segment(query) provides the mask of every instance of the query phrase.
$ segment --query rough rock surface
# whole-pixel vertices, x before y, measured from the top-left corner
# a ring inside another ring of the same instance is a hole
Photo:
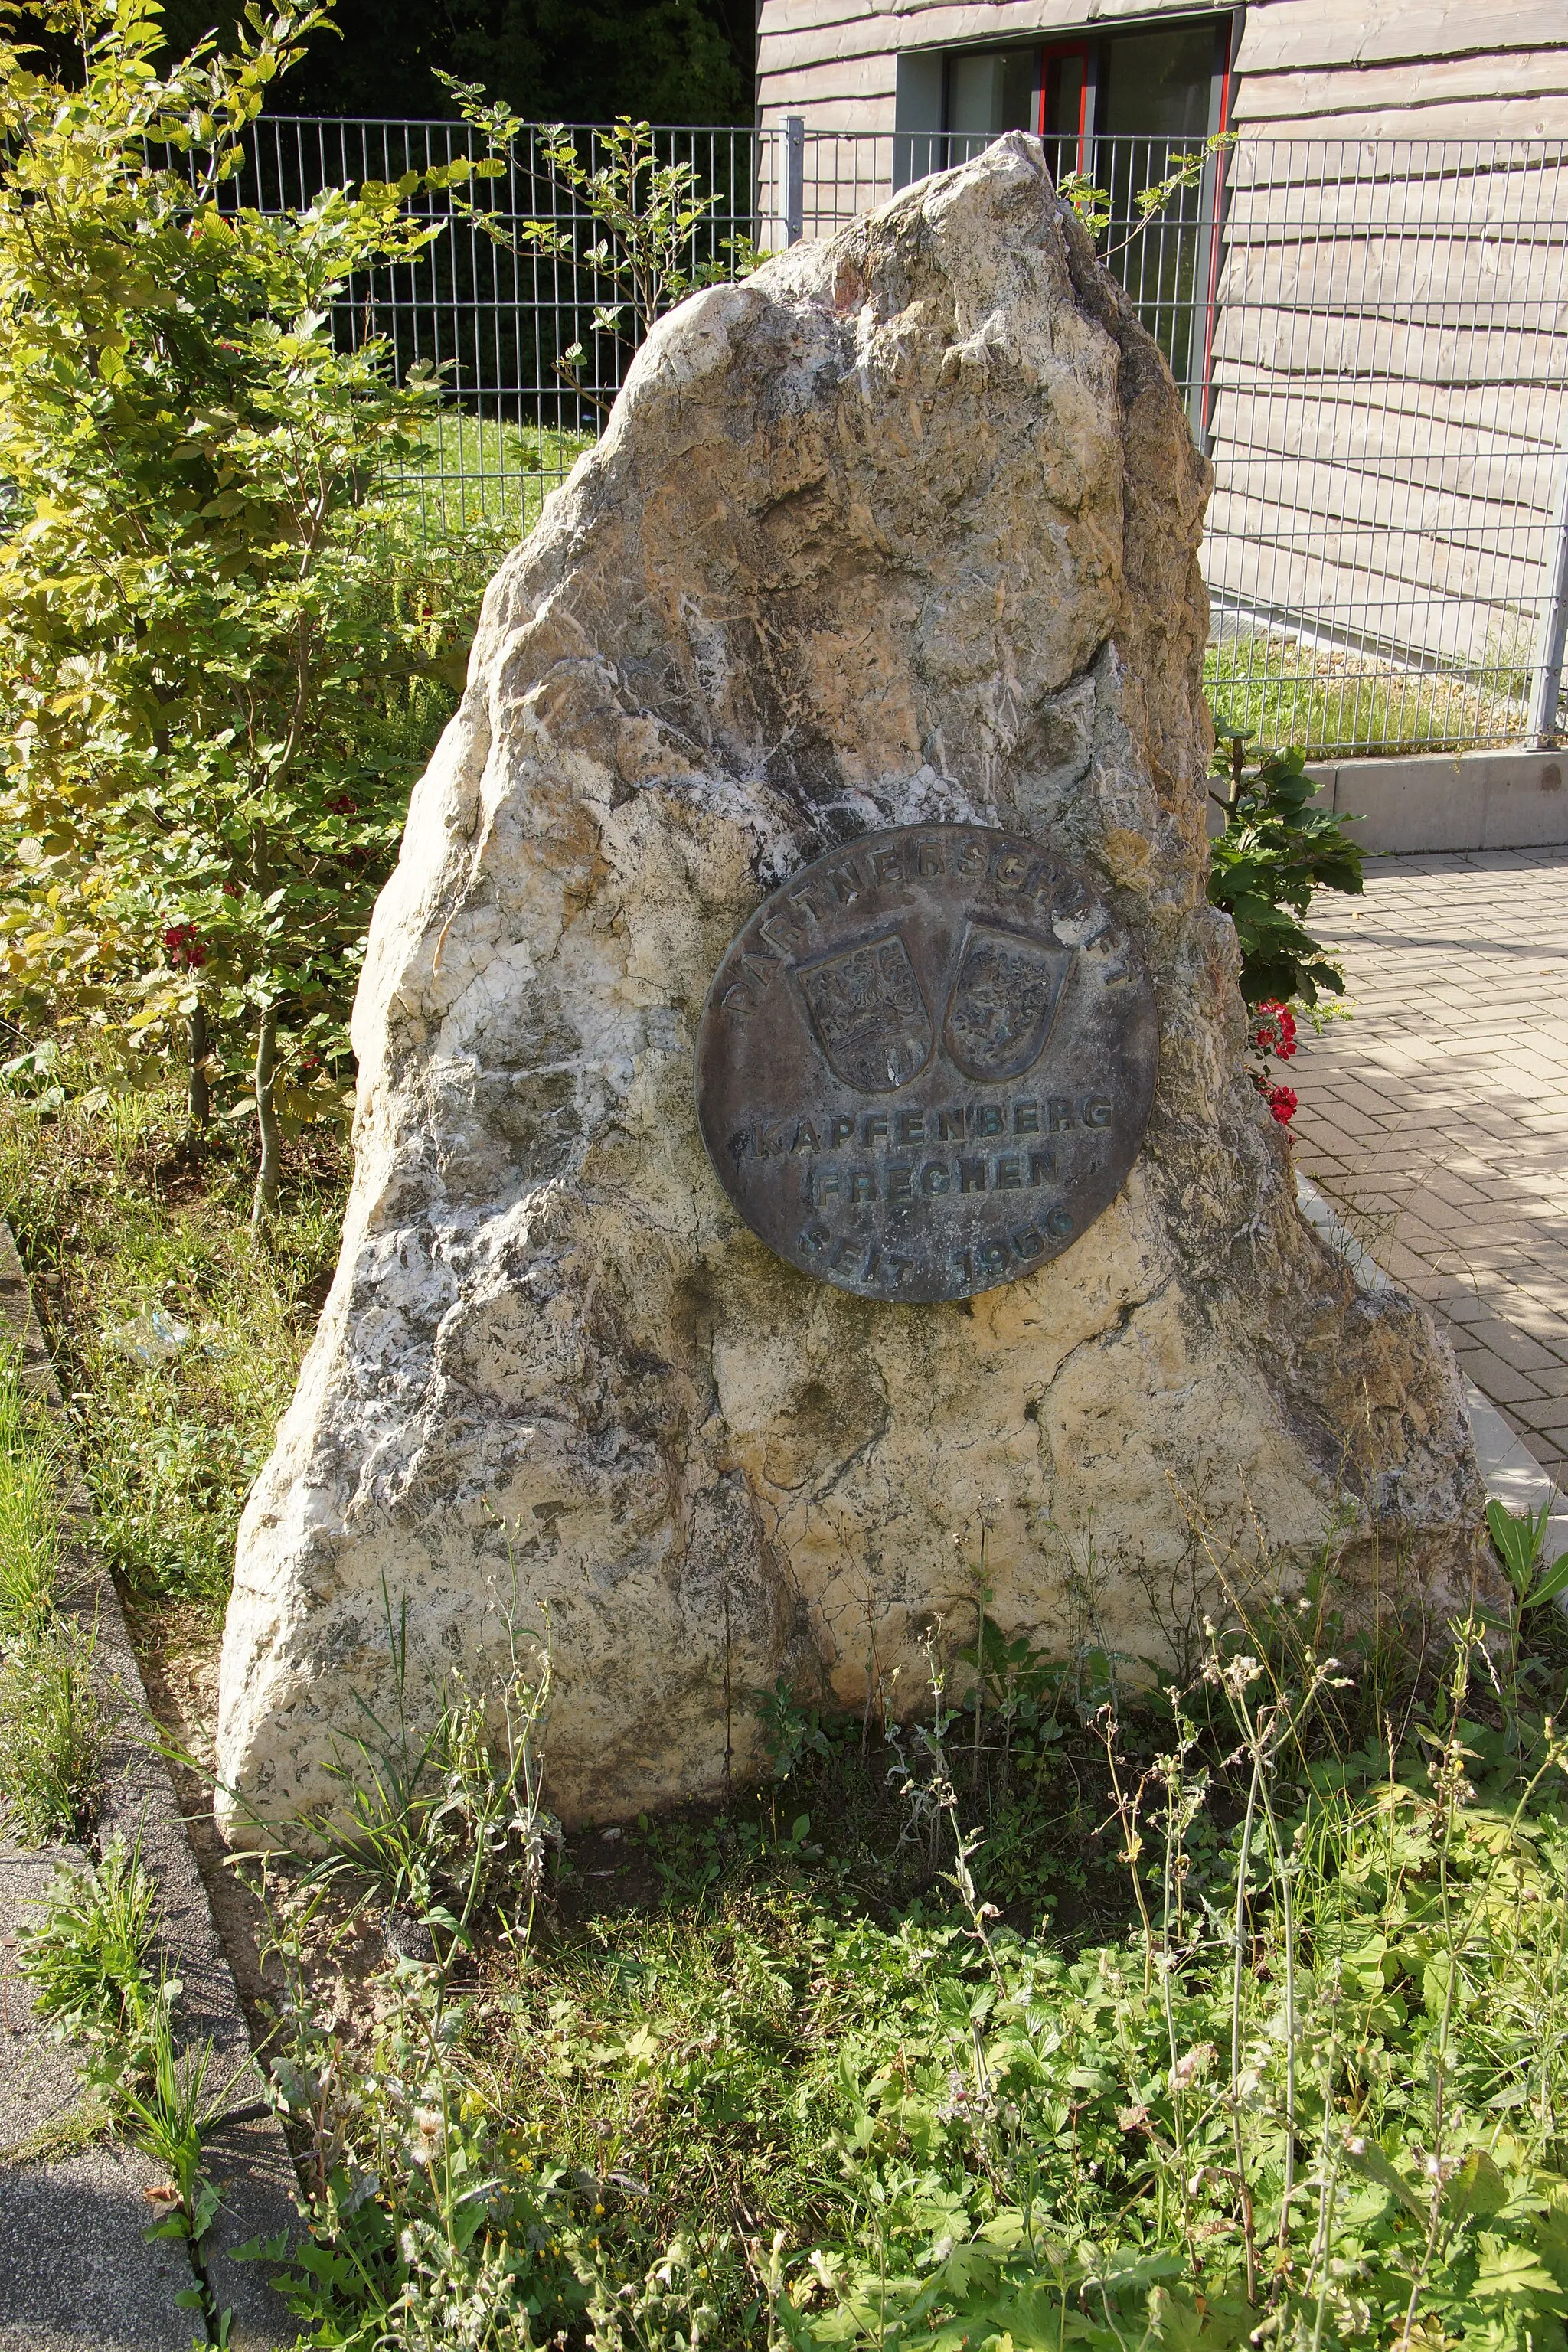
[[[489,588],[463,702],[414,797],[399,866],[378,906],[355,1019],[360,1080],[356,1175],[335,1282],[291,1407],[245,1517],[222,1670],[220,1757],[231,1835],[335,1795],[324,1767],[390,1681],[383,1592],[407,1607],[416,1693],[499,1643],[514,1575],[521,1623],[550,1629],[557,1687],[548,1744],[551,1800],[570,1822],[718,1790],[757,1754],[756,1696],[780,1677],[857,1705],[870,1685],[915,1706],[932,1620],[971,1636],[974,1525],[988,1512],[991,1613],[1006,1632],[1155,1656],[1188,1643],[1215,1583],[1299,1578],[1337,1524],[1342,1579],[1401,1579],[1437,1608],[1466,1593],[1475,1570],[1479,1493],[1450,1357],[1420,1307],[1394,1291],[1363,1295],[1297,1214],[1287,1149],[1247,1077],[1233,932],[1204,901],[1206,601],[1195,557],[1208,482],[1166,365],[1051,188],[1037,143],[1016,133],[837,236],[685,302],[640,352],[606,433]],[[947,818],[1026,828],[1091,876],[1143,937],[1161,1002],[1160,1087],[1142,1157],[1115,1204],[1058,1260],[967,1304],[905,1307],[859,1300],[793,1271],[742,1227],[702,1153],[692,1107],[692,1040],[706,987],[726,943],[763,894],[805,859],[867,827]]]

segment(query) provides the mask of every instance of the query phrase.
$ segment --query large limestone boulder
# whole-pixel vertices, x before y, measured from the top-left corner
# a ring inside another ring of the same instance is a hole
[[[1037,143],[1017,133],[842,234],[682,304],[640,352],[605,434],[489,590],[464,701],[413,798],[400,863],[377,908],[357,1010],[357,1168],[335,1282],[276,1449],[246,1511],[223,1659],[219,1756],[237,1837],[338,1793],[324,1768],[390,1685],[384,1596],[406,1610],[415,1696],[500,1643],[510,1597],[554,1653],[549,1786],[568,1821],[715,1791],[757,1756],[756,1696],[779,1678],[846,1703],[920,1701],[924,1634],[972,1635],[971,1559],[952,1536],[988,1513],[991,1617],[1050,1649],[1083,1640],[1147,1659],[1180,1652],[1223,1576],[1279,1590],[1333,1546],[1345,1586],[1400,1581],[1438,1611],[1469,1590],[1479,1496],[1451,1359],[1419,1307],[1395,1291],[1363,1292],[1299,1217],[1288,1149],[1247,1077],[1232,929],[1204,899],[1206,601],[1195,557],[1209,481],[1166,365],[1051,187]],[[693,1035],[714,968],[760,899],[805,862],[868,828],[947,820],[1013,828],[1079,868],[1142,943],[1160,1008],[1158,1089],[1141,1156],[1111,1207],[1050,1264],[967,1302],[899,1306],[850,1296],[781,1262],[740,1222],[702,1150],[693,1103]]]

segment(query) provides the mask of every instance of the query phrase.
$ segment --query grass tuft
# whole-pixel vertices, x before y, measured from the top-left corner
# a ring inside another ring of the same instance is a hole
[[[108,1748],[108,1727],[93,1678],[96,1632],[69,1618],[55,1616],[40,1630],[11,1643],[0,1666],[0,1804],[15,1833],[32,1845],[77,1837],[89,1826],[98,1810],[102,1763]]]
[[[37,1287],[95,1516],[95,1541],[137,1606],[155,1620],[182,1604],[215,1633],[227,1595],[239,1512],[293,1386],[330,1274],[342,1216],[346,1156],[334,1134],[316,1130],[291,1148],[281,1210],[265,1242],[251,1235],[243,1212],[252,1176],[246,1139],[219,1128],[209,1143],[193,1146],[179,1089],[121,1092],[105,1084],[88,1046],[62,1050],[49,1065],[47,1087],[0,1093],[0,1213],[9,1217]]]
[[[58,1445],[46,1412],[26,1391],[16,1360],[0,1363],[0,1646],[39,1634],[52,1613],[59,1570]]]

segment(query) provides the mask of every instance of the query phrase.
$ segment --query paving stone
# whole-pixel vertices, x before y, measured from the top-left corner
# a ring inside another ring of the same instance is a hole
[[[1313,907],[1316,931],[1344,962],[1354,1017],[1305,1039],[1297,1064],[1299,1162],[1355,1220],[1373,1206],[1393,1223],[1382,1262],[1447,1318],[1470,1373],[1550,1468],[1560,1474],[1568,1436],[1568,848],[1381,859],[1369,866],[1364,900],[1353,907],[1325,894]]]

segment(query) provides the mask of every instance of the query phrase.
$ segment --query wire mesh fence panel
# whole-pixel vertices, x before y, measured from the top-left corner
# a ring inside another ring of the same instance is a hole
[[[1214,305],[1205,418],[1216,476],[1204,560],[1216,615],[1210,684],[1221,724],[1339,751],[1487,743],[1552,730],[1555,713],[1545,710],[1568,409],[1568,158],[1560,147],[1524,143],[1244,142],[1227,160],[1228,196]]]
[[[499,177],[477,179],[452,196],[437,189],[416,199],[441,231],[415,260],[353,283],[338,308],[337,331],[350,343],[383,338],[400,382],[422,366],[437,370],[444,400],[432,434],[433,456],[416,486],[423,515],[433,530],[488,520],[526,530],[536,520],[544,499],[599,433],[650,316],[692,285],[734,276],[752,263],[758,224],[759,161],[771,137],[742,129],[661,126],[630,137],[616,125],[522,126]],[[486,157],[483,138],[461,121],[380,121],[265,117],[252,131],[246,165],[228,199],[269,212],[306,206],[325,190]],[[631,259],[595,217],[587,178],[635,211],[666,199],[665,231]]]
[[[1207,682],[1221,728],[1328,752],[1504,742],[1552,731],[1568,570],[1563,551],[1568,500],[1568,148],[1542,142],[1244,141],[1183,171],[1185,148],[1171,139],[1109,137],[1053,145],[1058,171],[1073,170],[1101,253],[1169,360],[1216,476],[1203,559],[1215,613]],[[346,337],[384,336],[399,376],[432,364],[447,394],[416,496],[432,530],[483,521],[522,531],[602,425],[650,316],[684,286],[741,274],[759,251],[833,234],[910,182],[982,151],[983,135],[830,133],[795,123],[767,131],[655,128],[633,156],[615,126],[523,127],[501,176],[472,184],[472,215],[438,190],[421,199],[444,227],[416,260],[351,289],[338,323]],[[310,203],[321,190],[480,155],[479,136],[460,121],[358,122],[280,118],[260,122],[234,198],[268,210]],[[585,175],[625,195],[630,170],[645,209],[660,171],[688,215],[661,248],[670,278],[654,297],[596,215]]]

